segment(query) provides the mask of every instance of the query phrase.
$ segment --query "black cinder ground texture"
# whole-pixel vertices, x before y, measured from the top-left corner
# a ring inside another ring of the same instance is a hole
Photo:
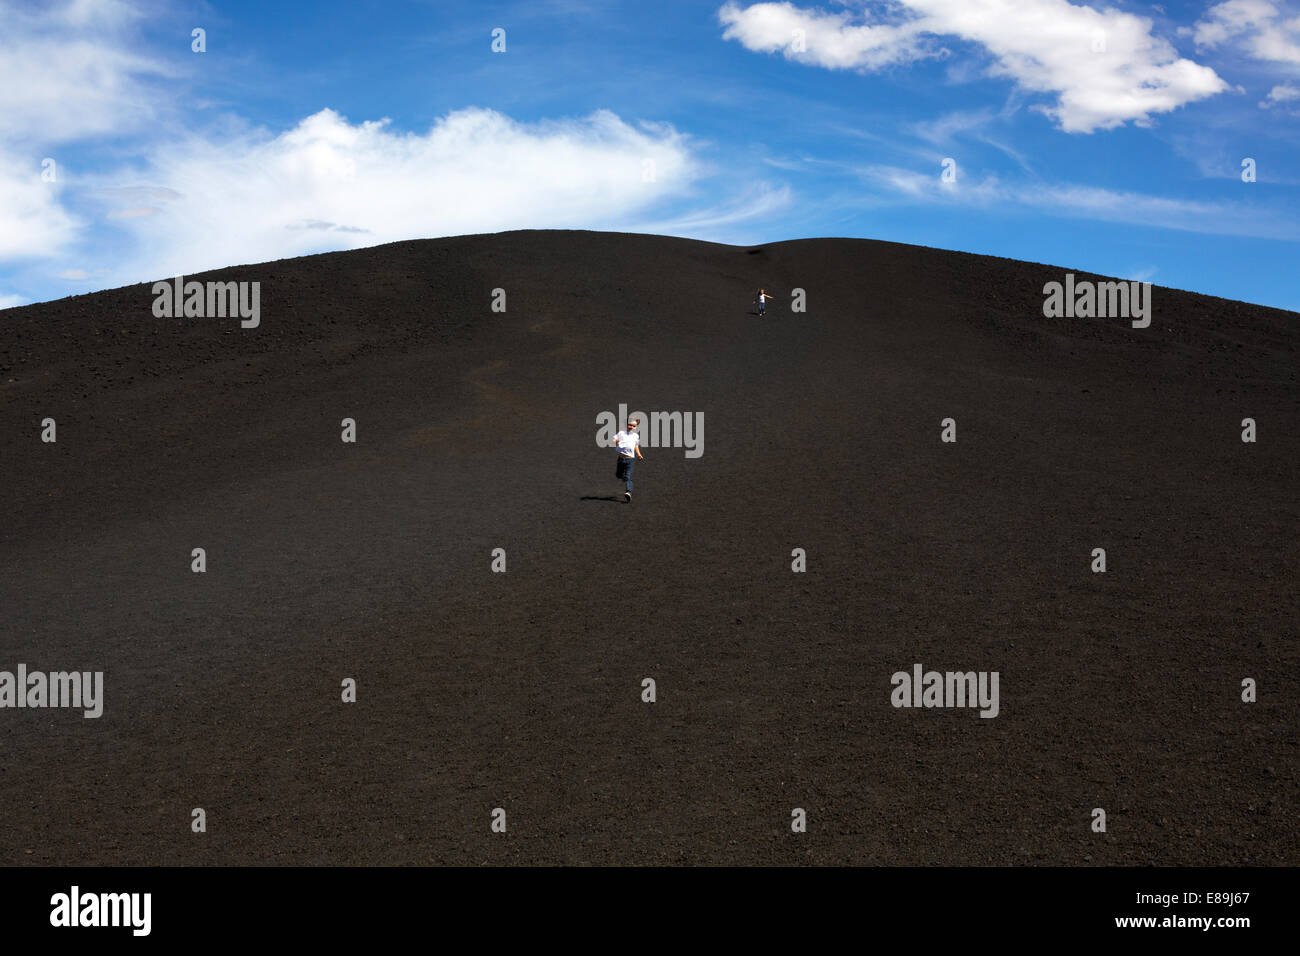
[[[0,313],[0,599],[0,669],[104,671],[104,716],[54,709],[0,709],[0,864],[1300,864],[1297,805],[1300,338],[1296,314],[1156,287],[1150,329],[1119,319],[1044,319],[1042,287],[1067,269],[865,240],[804,240],[747,248],[640,235],[526,231],[413,242],[229,269],[192,278],[261,282],[261,321],[154,318],[148,283]],[[597,414],[628,408],[704,413],[704,455],[647,447],[631,505],[621,503],[612,450],[596,447]],[[998,671],[1001,710],[893,708],[891,675],[919,664],[938,671]],[[777,295],[764,318],[751,313],[758,285]],[[57,443],[40,442],[43,418],[57,420]],[[357,443],[341,442],[341,419],[356,419]],[[955,419],[957,443],[939,441],[943,418]],[[1258,682],[1258,702],[1241,701],[1243,678]],[[794,548],[807,550],[807,573],[791,572]],[[1108,571],[1092,573],[1092,549],[1105,548]],[[343,679],[356,679],[357,703],[341,702]],[[793,809],[807,811],[807,833],[791,832]],[[793,289],[806,290],[807,312],[790,312]],[[206,549],[207,573],[189,570],[196,547]],[[1240,440],[1245,417],[1257,421],[1258,442]],[[506,550],[507,572],[491,572],[493,548]],[[206,810],[207,833],[190,831],[196,807]],[[1092,832],[1093,808],[1106,810],[1107,832]],[[642,679],[656,681],[657,702],[642,702]],[[506,833],[489,827],[496,807],[506,809]]]

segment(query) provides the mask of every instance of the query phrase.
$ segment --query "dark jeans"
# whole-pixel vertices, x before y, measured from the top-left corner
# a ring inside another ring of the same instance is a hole
[[[633,473],[635,458],[619,455],[616,473],[617,479],[626,481],[626,491],[630,493],[633,489]]]

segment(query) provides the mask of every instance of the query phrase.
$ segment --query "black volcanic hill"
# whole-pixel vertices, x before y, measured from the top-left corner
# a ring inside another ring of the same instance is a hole
[[[1150,328],[1119,319],[1044,319],[1042,287],[1067,269],[872,241],[808,240],[745,248],[642,235],[528,231],[412,242],[228,269],[188,279],[261,282],[261,326],[242,330],[237,319],[155,319],[148,284],[0,312],[0,601],[0,670],[104,671],[104,716],[89,720],[73,709],[0,708],[0,863],[638,863],[1297,864],[1300,523],[1300,331],[1295,314],[1156,287]],[[704,455],[647,447],[631,505],[622,503],[611,449],[596,447],[597,415],[620,407],[703,414]],[[891,707],[892,674],[924,669],[1000,673],[1000,710]],[[761,319],[750,302],[760,284],[778,296]],[[792,809],[807,810],[808,832],[791,833]],[[341,419],[357,421],[357,443],[341,442]],[[191,833],[193,808],[205,808],[208,832]],[[942,419],[955,418],[957,443],[940,441]],[[357,680],[357,703],[340,701],[344,678]],[[507,810],[507,833],[489,829],[495,807]],[[44,418],[57,421],[57,443],[40,441]],[[506,550],[507,573],[491,572],[493,548]],[[1107,572],[1091,572],[1093,548],[1106,549]],[[1258,702],[1242,702],[1242,679],[1257,681]],[[807,573],[791,572],[794,548],[806,549]],[[191,549],[202,547],[208,570],[191,573]],[[807,312],[789,310],[793,289],[806,290]],[[1258,441],[1240,440],[1246,417],[1257,421]],[[1107,811],[1106,833],[1090,830],[1096,807]],[[493,289],[505,289],[507,312],[492,312]],[[641,701],[645,677],[656,681],[657,702]]]

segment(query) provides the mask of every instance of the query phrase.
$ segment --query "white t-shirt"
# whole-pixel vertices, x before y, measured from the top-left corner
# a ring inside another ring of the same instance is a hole
[[[640,435],[636,432],[619,431],[614,437],[614,442],[623,457],[633,457],[640,440]]]

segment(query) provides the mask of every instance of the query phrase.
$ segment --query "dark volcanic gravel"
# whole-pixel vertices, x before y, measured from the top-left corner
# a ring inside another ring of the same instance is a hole
[[[1297,314],[1158,288],[1150,329],[1119,319],[1044,319],[1042,287],[1067,269],[864,240],[802,240],[751,249],[648,236],[528,231],[400,244],[234,268],[196,278],[262,282],[261,321],[154,318],[149,284],[0,312],[0,669],[104,671],[104,716],[63,709],[0,709],[0,864],[287,864],[574,863],[1296,865],[1300,404]],[[613,451],[596,447],[596,415],[620,407],[704,414],[704,455],[647,447],[631,506],[617,500]],[[924,669],[1000,673],[1000,712],[891,707],[892,673]],[[764,318],[749,313],[759,284],[778,295]],[[340,442],[341,419],[356,419],[358,442]],[[792,809],[807,810],[808,832],[791,833]],[[807,312],[790,313],[792,289],[806,289]],[[57,420],[57,444],[40,442],[45,417]],[[506,549],[507,573],[491,573],[492,549]],[[791,573],[792,549],[806,549],[807,573]],[[1257,420],[1258,442],[1240,441],[1244,417]],[[343,678],[357,680],[357,703],[340,701]],[[190,832],[194,807],[207,811],[207,833]],[[494,807],[507,810],[507,833],[490,830]],[[1095,547],[1106,549],[1107,573],[1089,570]],[[190,572],[195,547],[206,549],[207,573]],[[491,312],[493,289],[506,289],[508,312]],[[957,421],[957,443],[939,441],[946,417]],[[1245,677],[1258,682],[1258,702],[1241,701]],[[1107,832],[1090,830],[1095,807],[1107,811]],[[645,677],[656,681],[657,702],[640,700]]]

